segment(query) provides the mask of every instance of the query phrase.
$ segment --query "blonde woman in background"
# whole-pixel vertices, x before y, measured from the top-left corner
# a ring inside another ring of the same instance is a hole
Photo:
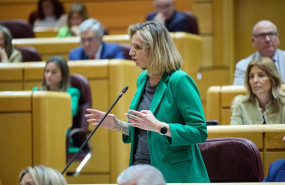
[[[231,125],[237,125],[260,124],[278,124],[285,123],[285,96],[281,88],[281,79],[277,69],[274,63],[271,59],[267,57],[257,59],[253,59],[249,64],[246,71],[245,82],[245,87],[249,93],[244,96],[240,95],[236,97],[233,102],[232,109],[233,111],[231,119]]]
[[[67,185],[67,183],[63,176],[57,170],[40,165],[32,167],[28,167],[20,173],[19,185]]]

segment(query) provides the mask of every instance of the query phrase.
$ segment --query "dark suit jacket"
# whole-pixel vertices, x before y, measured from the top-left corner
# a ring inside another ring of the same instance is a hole
[[[285,159],[279,159],[273,162],[272,163],[269,168],[269,172],[267,177],[262,181],[265,182],[285,182]]]
[[[103,46],[101,54],[101,58],[99,59],[124,59],[124,58],[123,54],[119,45],[114,43],[108,43],[102,42]],[[90,59],[85,53],[82,46],[80,46],[70,51],[69,56],[69,60],[85,60]]]
[[[177,11],[175,11],[173,15],[170,19],[165,22],[165,25],[169,32],[189,32],[190,28],[190,26],[187,20],[187,17],[183,14]],[[151,13],[147,15],[147,19],[148,21],[153,20],[157,13]]]

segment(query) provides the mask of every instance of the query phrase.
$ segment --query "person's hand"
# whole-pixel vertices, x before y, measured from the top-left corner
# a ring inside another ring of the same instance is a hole
[[[0,61],[4,62],[8,62],[8,56],[5,49],[0,47]]]
[[[79,36],[80,34],[79,35],[80,31],[79,33],[79,27],[74,25],[75,26],[72,26],[70,30],[73,36]]]
[[[156,13],[158,14],[154,17],[154,21],[158,22],[164,25],[165,25],[165,16],[161,13]]]
[[[85,110],[91,114],[85,114],[85,118],[87,118],[87,122],[90,123],[92,123],[93,126],[97,126],[98,124],[105,115],[107,113],[98,110],[92,109],[87,109]],[[114,114],[109,114],[101,124],[100,126],[107,129],[116,129],[116,118]]]
[[[152,112],[149,110],[143,110],[139,112],[134,110],[129,110],[127,111],[129,112],[124,114],[127,116],[127,121],[129,121],[128,125],[135,127],[145,130],[156,131],[154,132],[159,132],[159,128],[163,125],[163,123],[156,119]]]

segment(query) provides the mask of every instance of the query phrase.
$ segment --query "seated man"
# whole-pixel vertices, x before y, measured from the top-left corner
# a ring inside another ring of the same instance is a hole
[[[169,32],[189,32],[190,26],[185,15],[175,10],[175,4],[174,0],[153,0],[153,4],[156,10],[156,12],[155,13],[151,13],[147,15],[147,19],[148,21],[153,20],[165,25]]]
[[[69,56],[69,60],[76,60],[97,59],[124,59],[124,58],[123,54],[119,45],[114,43],[106,43],[102,41],[102,40],[104,33],[104,29],[99,21],[98,21],[94,19],[87,19],[80,24],[79,29],[81,40],[81,42],[82,46],[76,48],[70,51]]]
[[[255,24],[253,28],[252,44],[257,50],[258,51],[254,53],[248,57],[239,61],[236,65],[234,79],[234,85],[244,85],[245,72],[249,63],[252,59],[263,57],[267,57],[271,58],[274,62],[277,68],[282,80],[282,83],[285,83],[285,51],[276,48],[279,44],[279,37],[277,28],[275,24],[267,20],[262,20]]]
[[[268,174],[268,176],[264,178],[263,182],[285,182],[285,159],[279,159],[271,163]],[[283,142],[285,142],[285,135],[283,138]]]

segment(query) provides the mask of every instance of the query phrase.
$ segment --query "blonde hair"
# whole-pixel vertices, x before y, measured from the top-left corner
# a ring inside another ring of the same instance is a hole
[[[67,183],[63,176],[57,170],[40,165],[32,167],[28,167],[20,173],[20,175],[19,184],[20,184],[24,176],[29,173],[32,177],[36,185],[67,185]]]
[[[149,76],[153,76],[162,74],[166,72],[170,73],[177,70],[181,68],[182,62],[182,58],[175,45],[168,31],[165,26],[159,23],[152,21],[148,21],[143,23],[134,24],[129,27],[128,32],[131,40],[135,33],[141,38],[144,43],[144,49],[149,52],[149,60],[146,69]]]
[[[283,104],[281,100],[285,95],[281,88],[281,80],[280,75],[274,63],[270,58],[266,57],[262,57],[262,58],[253,59],[249,64],[246,71],[245,80],[245,86],[248,91],[249,92],[247,96],[245,96],[244,102],[256,103],[255,102],[256,96],[252,91],[249,81],[249,77],[250,73],[252,67],[256,66],[260,68],[267,75],[270,80],[271,84],[271,89],[272,97],[271,101],[273,105],[273,110],[272,108],[271,116],[277,114],[280,110],[281,105]]]

